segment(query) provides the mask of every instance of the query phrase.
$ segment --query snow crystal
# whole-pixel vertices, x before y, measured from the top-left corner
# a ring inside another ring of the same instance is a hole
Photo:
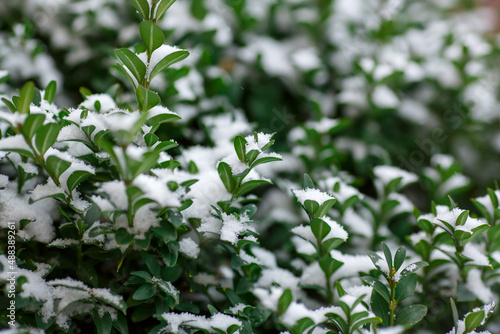
[[[284,291],[285,290],[281,288],[276,286],[271,286],[269,290],[262,288],[254,288],[253,293],[260,301],[262,305],[266,308],[270,310],[277,311],[278,306],[278,302]]]
[[[391,181],[398,178],[402,178],[400,182],[399,187],[403,187],[418,180],[417,176],[414,174],[393,166],[389,166],[383,165],[385,166],[376,166],[373,171],[376,177],[381,180],[384,185],[387,185]]]
[[[332,250],[330,253],[333,258],[338,261],[343,262],[343,264],[332,276],[331,280],[335,281],[346,277],[357,276],[358,272],[367,272],[373,269],[373,263],[367,255],[358,255],[344,254],[337,250]]]
[[[331,229],[328,235],[324,237],[324,241],[328,240],[332,238],[339,238],[343,240],[344,241],[346,241],[348,237],[348,234],[341,225],[334,221],[330,218],[325,216],[321,219],[329,225]]]
[[[302,238],[316,245],[317,243],[316,237],[314,235],[310,227],[303,225],[302,225],[294,227],[291,231],[291,232],[296,234]]]
[[[99,102],[101,107],[99,112],[101,113],[105,113],[117,108],[117,106],[114,100],[109,95],[105,94],[94,94],[86,97],[85,101],[84,101],[78,106],[86,108],[92,111],[97,111],[95,108],[95,104],[98,100]]]
[[[134,217],[133,228],[131,232],[137,236],[134,236],[138,239],[145,239],[145,234],[150,228],[159,226],[160,219],[157,216],[157,212],[153,210],[154,204],[146,204],[139,209],[136,213]]]
[[[166,329],[171,332],[176,333],[180,332],[180,326],[183,326],[203,329],[209,332],[213,332],[212,328],[216,328],[225,332],[230,326],[235,325],[242,326],[242,322],[239,320],[228,315],[221,313],[214,314],[211,318],[207,318],[203,316],[198,316],[193,314],[187,313],[163,313],[162,318],[167,321],[168,325]]]
[[[319,205],[321,205],[328,200],[333,199],[335,198],[332,195],[328,194],[317,189],[309,188],[308,188],[304,190],[299,189],[295,190],[292,190],[298,201],[303,205],[304,205],[305,201],[308,200],[316,201]]]
[[[118,111],[120,112],[115,112],[107,114],[105,119],[107,124],[107,128],[113,131],[131,131],[137,123],[141,117],[141,114],[138,112],[132,112]]]
[[[80,140],[84,141],[88,139],[87,138],[84,132],[78,126],[74,124],[70,124],[70,125],[63,127],[59,133],[57,139],[57,141]]]
[[[441,154],[436,154],[432,156],[431,160],[431,164],[434,166],[440,166],[442,169],[447,170],[451,167],[454,162],[454,160],[452,156]]]
[[[248,307],[250,306],[242,303],[240,303],[236,305],[232,307],[231,307],[228,309],[231,313],[236,315],[241,311],[243,312],[246,307]]]
[[[30,152],[32,151],[25,141],[23,136],[21,134],[17,134],[17,135],[5,137],[1,139],[0,140],[0,151],[6,151],[14,149],[23,150]]]
[[[228,215],[224,213],[222,213],[223,224],[220,232],[221,236],[220,235],[221,240],[227,241],[235,245],[238,241],[239,234],[245,232],[249,227],[248,225],[244,224],[250,220],[246,214],[241,215],[239,221],[236,216],[232,215]]]
[[[104,182],[101,186],[99,190],[106,193],[110,200],[115,206],[118,210],[127,210],[128,206],[128,199],[126,191],[126,187],[124,182],[119,180],[114,180],[112,181]]]
[[[315,122],[310,121],[305,124],[306,127],[315,129],[317,132],[322,134],[327,133],[332,129],[337,126],[338,126],[340,122],[339,121],[338,119],[334,119],[326,118],[327,117],[323,118],[319,121]]]
[[[348,208],[344,213],[343,218],[343,222],[348,228],[348,230],[354,233],[365,236],[365,237],[370,238],[373,233],[373,228],[370,222],[365,218],[364,218],[357,213],[352,208]]]
[[[74,239],[63,239],[59,238],[54,240],[47,246],[64,247],[64,248],[67,247],[74,245],[78,245],[79,243],[79,241]]]
[[[299,254],[312,255],[316,253],[316,248],[309,242],[299,237],[294,236],[293,238],[292,236],[292,241],[295,247],[295,249]]]
[[[179,243],[180,248],[179,251],[187,256],[195,259],[198,257],[200,250],[199,246],[192,238],[188,237],[181,240]]]
[[[462,255],[472,260],[471,262],[467,262],[467,264],[473,265],[484,266],[490,267],[491,266],[489,262],[488,257],[483,254],[481,250],[477,246],[470,243],[466,244],[462,253]]]
[[[153,176],[145,174],[141,174],[134,179],[133,184],[139,188],[144,193],[143,197],[149,198],[155,201],[163,207],[177,207],[181,206],[180,200],[176,197],[174,193],[168,188],[167,183]]]
[[[262,264],[268,268],[275,268],[277,267],[276,256],[271,252],[262,248],[256,247],[252,247],[251,251],[255,256]]]
[[[317,261],[315,261],[304,269],[300,279],[301,286],[315,286],[326,287],[326,278],[322,270]]]
[[[250,152],[252,150],[256,150],[260,152],[262,151],[262,148],[270,142],[272,137],[272,134],[257,133],[257,141],[255,141],[255,137],[254,135],[250,135],[244,138],[247,142],[246,147],[246,152]]]
[[[334,306],[327,307],[323,307],[314,311],[307,308],[304,304],[295,302],[293,301],[289,306],[286,311],[283,315],[281,319],[284,324],[291,327],[295,325],[299,320],[306,317],[311,319],[315,324],[319,324],[326,321],[327,317],[326,316],[327,313],[336,313],[341,311],[340,307]]]

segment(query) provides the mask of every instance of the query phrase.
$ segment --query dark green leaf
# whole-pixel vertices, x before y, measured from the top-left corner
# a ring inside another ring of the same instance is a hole
[[[146,252],[142,251],[144,252],[141,252],[141,256],[146,265],[151,273],[156,277],[160,277],[161,275],[161,269],[157,259],[150,254]]]
[[[240,161],[244,163],[246,162],[246,146],[247,142],[243,136],[239,135],[235,137],[234,141],[234,145],[235,151]]]
[[[97,334],[107,334],[111,333],[112,325],[112,320],[110,314],[106,311],[102,317],[101,317],[97,311],[98,310],[94,310],[92,313],[92,318],[94,322],[96,328]]]
[[[427,313],[427,307],[420,304],[410,305],[402,309],[397,313],[396,320],[396,325],[402,325],[408,328],[420,322]]]
[[[311,220],[311,229],[318,242],[319,245],[325,237],[330,233],[331,229],[331,228],[327,223],[322,220],[318,218]]]
[[[421,268],[429,265],[427,262],[423,261],[418,261],[408,266],[402,271],[400,275],[400,279],[402,279],[408,275],[415,272],[419,269]]]
[[[10,101],[5,98],[1,98],[2,102],[4,102],[5,105],[9,108],[11,112],[16,112],[17,110],[16,106]]]
[[[322,217],[326,215],[331,208],[332,208],[336,201],[337,200],[333,198],[327,200],[322,204],[320,205],[318,209],[315,213],[315,217]]]
[[[374,290],[372,293],[370,302],[372,311],[379,317],[382,319],[382,326],[386,328],[389,324],[389,304],[379,293]]]
[[[226,163],[224,162],[219,162],[217,168],[219,176],[226,189],[230,194],[234,191],[235,185],[232,175],[231,167]]]
[[[67,186],[70,192],[74,189],[82,182],[90,176],[93,175],[87,171],[81,170],[77,170],[71,174],[67,181]]]
[[[386,260],[389,270],[390,272],[393,266],[392,255],[390,250],[388,246],[384,243],[382,243],[382,247]]]
[[[390,293],[387,287],[381,282],[379,280],[369,276],[363,276],[365,277],[361,277],[361,280],[367,284],[373,287],[373,290],[377,292],[380,296],[384,298],[384,300],[388,303],[390,303],[391,297],[390,298]]]
[[[132,297],[135,300],[147,300],[153,297],[156,293],[157,288],[156,285],[145,283],[137,289],[134,293]]]
[[[173,113],[169,113],[165,112],[166,113],[161,113],[154,116],[148,119],[148,122],[150,126],[154,126],[159,124],[173,122],[181,119],[182,118],[178,115]]]
[[[413,295],[417,285],[417,274],[413,273],[401,279],[397,283],[395,294],[395,299],[398,303],[399,302]]]
[[[406,248],[403,246],[396,251],[394,258],[394,267],[397,272],[402,265],[406,257]]]
[[[115,233],[115,240],[118,246],[119,245],[127,245],[131,243],[134,239],[134,236],[128,232],[125,228],[119,228]]]

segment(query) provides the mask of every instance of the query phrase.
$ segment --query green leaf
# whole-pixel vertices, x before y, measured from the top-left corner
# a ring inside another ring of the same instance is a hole
[[[292,293],[290,289],[286,289],[281,296],[278,303],[278,309],[281,314],[284,314],[293,299]]]
[[[303,189],[314,188],[315,188],[314,184],[311,178],[308,174],[304,174],[303,179]]]
[[[244,183],[236,190],[235,194],[236,198],[244,195],[253,190],[261,185],[268,184],[266,185],[272,184],[272,182],[265,180],[251,180]]]
[[[143,279],[147,282],[150,283],[152,279],[152,277],[148,272],[144,271],[135,271],[129,274],[139,277]]]
[[[499,200],[494,190],[490,188],[488,188],[487,191],[493,206],[495,208],[499,207]]]
[[[282,161],[282,159],[281,157],[273,156],[264,156],[266,157],[262,157],[256,160],[252,163],[251,168],[254,168],[259,165],[272,162]]]
[[[163,44],[164,40],[164,34],[161,28],[159,28],[156,24],[151,21],[145,20],[140,23],[140,33],[141,37],[145,44],[149,55],[155,50]]]
[[[169,211],[168,209],[168,214],[170,222],[176,227],[180,227],[182,225],[183,221],[183,216],[178,210],[174,209],[170,209]]]
[[[401,325],[407,328],[411,327],[419,322],[424,318],[427,313],[427,307],[420,304],[410,305],[405,307],[398,312],[395,320],[397,325]]]
[[[127,334],[129,333],[128,329],[127,320],[123,314],[121,313],[117,313],[117,319],[113,321],[113,327],[117,329],[118,330],[120,334]]]
[[[66,161],[59,158],[55,156],[49,156],[46,161],[46,165],[48,170],[52,173],[58,178],[59,178],[61,174],[65,171],[71,166],[71,162]]]
[[[413,273],[401,279],[397,283],[395,294],[395,299],[398,303],[399,302],[413,295],[417,285],[417,274]]]
[[[186,58],[189,54],[189,52],[184,50],[181,50],[173,52],[165,57],[155,66],[150,75],[149,80],[151,80],[158,74],[163,70],[172,65]]]
[[[382,319],[378,317],[373,317],[369,318],[365,318],[359,321],[354,323],[351,328],[351,333],[355,333],[356,330],[362,326],[369,324],[378,324],[382,323]]]
[[[321,258],[318,262],[320,266],[320,267],[327,277],[331,277],[333,273],[343,265],[343,263],[328,256]]]
[[[406,257],[406,248],[403,246],[396,251],[394,258],[394,267],[397,272],[402,265]]]
[[[171,242],[168,242],[167,247],[163,247],[160,251],[162,258],[163,261],[167,267],[172,267],[177,263],[178,257],[178,252],[180,248],[178,243],[175,241]]]
[[[321,245],[322,250],[326,253],[330,253],[330,251],[336,248],[346,241],[340,238],[331,238],[327,240],[324,240]]]
[[[121,246],[122,245],[127,245],[131,243],[134,239],[134,236],[128,232],[125,228],[119,228],[115,233],[115,240],[117,244],[117,245]]]
[[[313,326],[314,326],[314,321],[309,318],[303,318],[299,320],[293,328],[294,328],[294,332],[299,333],[303,333],[309,328]]]
[[[423,261],[418,261],[408,266],[402,271],[400,275],[400,279],[402,279],[408,275],[415,272],[421,268],[429,265],[427,262]]]
[[[147,0],[129,0],[130,2],[141,16],[146,20],[147,20],[150,18],[149,7]]]
[[[156,15],[156,20],[159,20],[163,15],[170,7],[176,0],[159,0],[161,1],[157,4]]]
[[[234,145],[235,151],[238,157],[241,162],[246,163],[246,146],[247,142],[243,136],[239,135],[235,137],[234,141]]]
[[[223,162],[219,162],[217,168],[219,176],[226,189],[229,193],[233,193],[235,186],[234,180],[232,176],[232,173],[231,168],[227,163]]]
[[[137,289],[134,293],[132,297],[135,300],[147,300],[154,296],[156,294],[157,286],[149,283],[145,283]]]
[[[373,287],[374,290],[382,297],[383,297],[386,302],[389,303],[391,299],[389,290],[388,289],[384,284],[377,279],[369,276],[365,276],[360,279],[365,283]]]
[[[17,110],[16,106],[10,101],[5,98],[1,98],[2,102],[9,108],[11,112],[16,112]]]
[[[373,313],[382,319],[382,327],[387,327],[389,324],[389,304],[378,292],[374,290],[372,293],[370,303]]]
[[[159,124],[165,123],[172,122],[182,119],[179,115],[172,113],[163,113],[156,115],[148,119],[148,122],[150,126],[155,126]]]
[[[160,103],[161,102],[160,98],[157,93],[147,89],[144,86],[140,85],[137,88],[136,93],[137,101],[138,99],[139,109],[143,112],[145,112],[149,110]]]
[[[54,144],[56,140],[60,130],[60,126],[56,123],[49,123],[40,128],[35,137],[35,144],[38,151],[40,155],[44,155],[47,150]]]
[[[382,243],[382,247],[388,266],[390,272],[393,266],[392,255],[390,250],[388,246],[384,243]]]
[[[28,114],[30,105],[32,102],[34,98],[35,92],[35,87],[34,82],[30,81],[25,84],[21,90],[19,98],[19,102],[17,105],[17,110],[22,114]]]
[[[452,313],[454,326],[456,329],[458,325],[458,311],[455,303],[453,299],[453,298],[450,297],[450,301],[452,310]]]
[[[460,226],[464,225],[469,215],[469,211],[467,210],[463,212],[462,212],[456,220],[456,226]]]
[[[331,229],[331,228],[327,223],[322,220],[318,218],[311,220],[311,229],[318,242],[319,245],[325,237],[330,233]]]
[[[67,186],[70,192],[71,192],[82,182],[87,178],[92,175],[92,174],[87,171],[79,170],[77,170],[71,174],[67,181]]]
[[[151,273],[157,278],[161,276],[161,269],[157,259],[148,253],[143,251],[142,253],[141,251],[141,256],[146,265]]]
[[[106,311],[102,317],[98,313],[95,309],[93,312],[92,310],[92,318],[94,322],[96,329],[97,334],[106,334],[111,333],[112,325],[112,320],[110,314]]]
[[[57,89],[57,85],[56,81],[51,81],[47,86],[45,90],[44,99],[50,103],[53,103],[56,93]]]
[[[376,263],[380,260],[384,260],[378,254],[372,251],[367,251],[367,254],[368,256],[371,260],[377,269],[378,269],[383,272],[379,265]]]
[[[38,130],[42,127],[45,120],[45,115],[41,114],[30,114],[26,119],[23,125],[22,130],[23,133],[26,138],[31,139]]]
[[[137,81],[140,84],[144,78],[146,71],[146,66],[138,57],[135,53],[125,48],[120,48],[122,49],[115,50],[115,54],[122,64],[130,71]]]
[[[305,200],[304,203],[304,207],[309,215],[312,216],[317,212],[319,208],[319,205],[316,201],[312,200]]]
[[[336,201],[337,200],[333,198],[327,200],[322,204],[320,205],[318,209],[315,213],[315,217],[322,217],[326,215],[331,208],[332,208]]]
[[[466,315],[465,320],[465,328],[466,326],[465,333],[466,333],[473,330],[477,327],[480,326],[485,316],[485,314],[484,310],[480,310],[476,312],[472,312]]]

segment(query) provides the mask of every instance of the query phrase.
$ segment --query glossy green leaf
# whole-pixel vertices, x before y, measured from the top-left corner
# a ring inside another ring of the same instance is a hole
[[[144,78],[146,71],[146,66],[139,58],[135,53],[125,48],[122,48],[115,51],[115,54],[120,61],[132,74],[139,84],[141,83]]]
[[[60,126],[56,123],[49,123],[38,129],[40,130],[36,133],[35,140],[35,145],[40,155],[44,155],[47,150],[55,143],[60,130]]]
[[[149,110],[160,103],[161,102],[160,98],[157,93],[145,88],[144,86],[140,85],[137,88],[136,93],[137,101],[138,99],[139,109],[143,112],[145,112]]]
[[[149,7],[147,0],[129,0],[130,2],[141,16],[143,19],[147,20],[150,18]]]
[[[45,93],[43,98],[50,103],[54,103],[53,102],[55,98],[57,89],[57,85],[56,81],[51,81],[47,86],[45,90]]]
[[[140,24],[140,33],[141,37],[145,44],[149,54],[151,55],[153,51],[162,45],[164,41],[164,34],[161,28],[159,28],[156,24],[151,21],[144,20]]]
[[[327,200],[322,204],[320,205],[318,209],[315,213],[315,217],[322,217],[326,215],[331,208],[332,208],[336,201],[337,200],[333,198]]]
[[[292,301],[293,299],[292,293],[290,289],[286,289],[281,296],[278,302],[278,309],[281,314],[285,313],[285,312]]]
[[[234,145],[235,151],[240,161],[244,163],[246,162],[246,146],[247,142],[243,136],[239,135],[235,137],[234,141]]]
[[[71,162],[70,162],[63,160],[56,156],[49,156],[46,161],[46,165],[48,170],[54,175],[58,178],[59,178],[61,174],[65,171],[71,166]]]
[[[253,190],[262,185],[268,185],[272,184],[272,182],[265,180],[251,180],[244,183],[236,190],[235,195],[237,197],[243,196]]]
[[[327,277],[331,277],[332,274],[336,272],[336,270],[340,268],[343,264],[344,263],[334,259],[329,256],[325,256],[318,261],[320,266],[320,267]]]
[[[314,235],[318,241],[318,243],[321,243],[324,238],[330,233],[331,229],[331,227],[324,221],[322,219],[316,218],[311,221],[311,229]]]
[[[147,300],[153,297],[156,293],[157,289],[156,285],[151,284],[149,283],[145,283],[136,290],[133,295],[132,298],[136,300]]]
[[[23,87],[20,92],[19,101],[17,105],[17,109],[21,114],[25,114],[29,113],[29,108],[34,98],[35,92],[35,87],[34,82],[30,81],[23,86]]]
[[[402,265],[406,257],[406,248],[403,246],[396,251],[394,258],[394,267],[397,272]]]
[[[395,299],[398,303],[399,302],[413,295],[417,285],[417,274],[413,273],[401,279],[397,283],[395,294]]]
[[[149,79],[150,80],[151,80],[158,74],[165,69],[174,64],[188,57],[189,53],[189,52],[184,50],[181,50],[173,52],[165,57],[159,62],[158,63],[151,72]]]
[[[26,138],[31,140],[37,131],[42,127],[45,120],[45,115],[43,114],[30,114],[26,119],[22,127],[22,132],[23,134]]]
[[[408,328],[415,325],[423,319],[427,313],[427,307],[420,304],[410,305],[405,307],[398,312],[397,312],[395,324],[404,326]]]
[[[226,189],[230,194],[234,191],[235,185],[232,175],[231,167],[226,163],[224,162],[219,162],[217,169],[219,176]]]
[[[161,0],[157,3],[156,10],[156,20],[159,20],[163,15],[170,7],[176,0]]]

